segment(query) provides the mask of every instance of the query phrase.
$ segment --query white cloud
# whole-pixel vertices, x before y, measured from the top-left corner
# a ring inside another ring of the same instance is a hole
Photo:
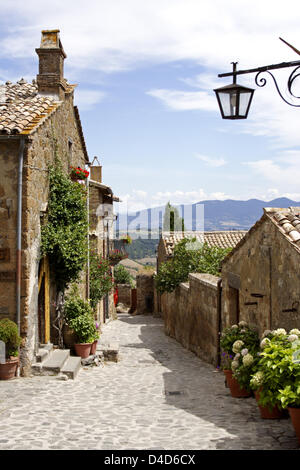
[[[86,90],[78,88],[75,93],[74,96],[74,104],[78,106],[81,110],[88,110],[90,109],[105,99],[107,93],[95,90]]]
[[[209,166],[214,167],[219,167],[224,166],[227,162],[222,158],[212,158],[208,156],[204,155],[197,154],[196,157],[198,159],[202,161]]]
[[[202,91],[190,92],[192,91],[184,91],[161,89],[157,89],[148,91],[147,94],[156,98],[162,101],[165,105],[173,110],[181,111],[200,110],[217,111],[217,105],[215,97],[209,95],[209,93]]]

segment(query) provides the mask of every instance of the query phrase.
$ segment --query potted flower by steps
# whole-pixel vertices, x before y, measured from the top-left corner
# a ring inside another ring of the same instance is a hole
[[[5,362],[0,364],[0,380],[8,380],[15,377],[17,369],[19,363],[18,350],[21,342],[21,338],[18,333],[18,329],[16,323],[7,318],[3,318],[5,319],[0,320],[0,339],[5,345]]]
[[[277,391],[273,391],[265,386],[265,390],[267,390],[267,393],[264,392],[263,384],[264,380],[263,379],[264,375],[262,371],[257,371],[252,377],[250,381],[250,385],[253,391],[260,413],[261,419],[280,419],[285,417],[286,415],[280,403],[277,399]]]
[[[96,331],[95,324],[93,316],[87,313],[87,314],[79,316],[70,321],[70,327],[75,331],[77,341],[74,345],[75,350],[76,354],[82,358],[87,358],[91,353],[91,348],[92,344],[95,340]]]

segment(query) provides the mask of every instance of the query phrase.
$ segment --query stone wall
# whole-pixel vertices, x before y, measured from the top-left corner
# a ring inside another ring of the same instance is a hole
[[[131,291],[132,289],[130,284],[119,284],[117,285],[118,293],[118,303],[120,303],[127,307],[130,307],[131,305]]]
[[[207,362],[217,365],[218,361],[219,327],[219,306],[218,297],[219,293],[218,284],[219,278],[208,274],[193,273],[189,275],[189,282],[180,284],[173,293],[165,293],[160,296],[160,306],[165,328],[166,334],[174,338],[186,348],[193,352],[199,357]]]
[[[300,295],[300,254],[295,248],[280,232],[267,216],[264,216],[249,233],[245,241],[224,263],[222,269],[222,327],[235,323],[239,320],[244,320],[251,324],[256,325],[261,333],[266,329],[273,329],[281,327],[288,329],[300,327],[300,305],[299,301]]]
[[[153,272],[149,273],[139,273],[136,278],[137,298],[137,314],[142,314],[153,313],[154,309],[154,283]]]

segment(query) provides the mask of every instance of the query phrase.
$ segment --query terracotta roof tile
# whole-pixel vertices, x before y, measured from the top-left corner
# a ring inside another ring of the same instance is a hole
[[[0,85],[0,134],[27,134],[33,131],[40,123],[47,116],[60,105],[60,102],[50,97],[39,95],[36,83],[28,83],[22,79],[16,83],[6,82],[5,85]]]
[[[278,228],[283,235],[298,248],[300,247],[300,207],[291,207],[289,208],[265,208],[264,210],[267,215],[273,222]]]
[[[164,244],[166,253],[168,256],[172,256],[175,245],[184,238],[191,238],[195,237],[198,242],[202,243],[206,242],[210,247],[229,248],[235,247],[248,232],[244,230],[240,231],[236,230],[232,231],[223,231],[201,232],[192,231],[169,233],[171,232],[163,232],[162,237]]]

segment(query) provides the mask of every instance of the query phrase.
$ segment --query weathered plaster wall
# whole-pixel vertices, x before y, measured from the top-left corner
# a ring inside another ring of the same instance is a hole
[[[233,311],[232,287],[236,286],[239,291],[239,320],[244,320],[257,326],[261,334],[266,329],[282,327],[288,329],[300,327],[300,252],[280,233],[278,229],[269,218],[265,217],[244,243],[224,264],[222,270],[222,283],[223,287],[222,298],[222,321],[223,327],[235,322]]]
[[[131,291],[132,289],[130,284],[119,284],[117,285],[118,291],[118,303],[120,303],[127,307],[130,307],[131,305]]]
[[[136,278],[137,298],[137,314],[142,314],[153,313],[154,309],[154,283],[153,272],[149,273],[142,273],[138,274]]]

